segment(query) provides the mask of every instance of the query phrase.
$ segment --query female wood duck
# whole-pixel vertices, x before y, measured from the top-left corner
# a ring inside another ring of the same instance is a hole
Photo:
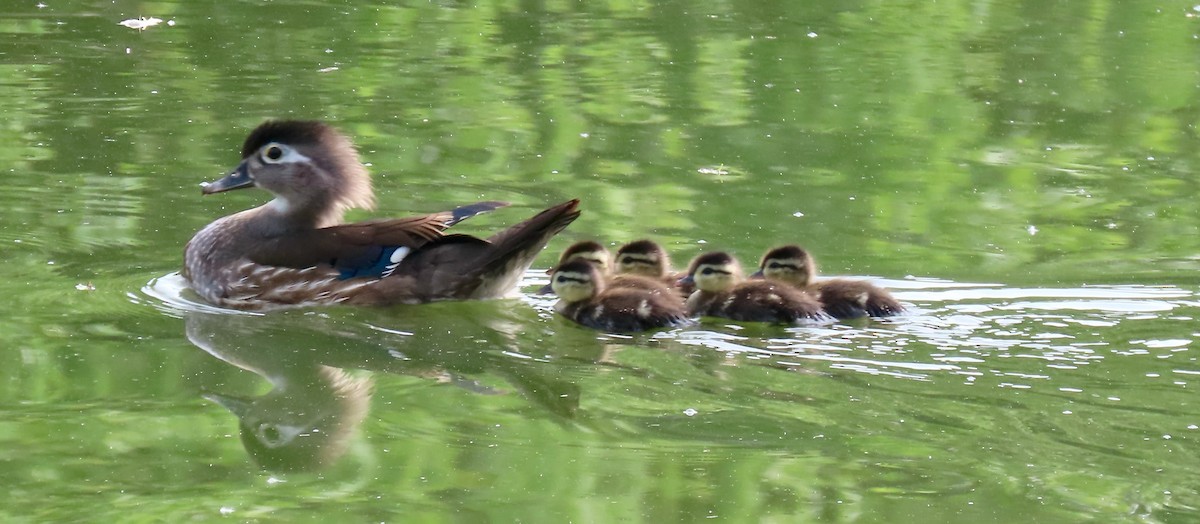
[[[691,262],[685,280],[693,280],[696,290],[685,302],[691,315],[722,317],[738,321],[788,323],[795,323],[799,321],[826,321],[833,320],[822,309],[821,303],[814,297],[789,285],[761,280],[743,281],[743,273],[737,260],[727,252],[718,251],[700,255]]]
[[[373,208],[374,198],[368,175],[350,141],[330,126],[317,121],[268,121],[254,130],[244,142],[241,162],[231,174],[202,188],[205,195],[257,185],[276,197],[267,204],[216,220],[196,234],[186,246],[183,275],[204,299],[221,306],[243,309],[260,309],[274,306],[331,304],[384,305],[450,299],[479,299],[501,297],[513,291],[529,264],[550,239],[579,216],[578,199],[558,204],[485,240],[465,235],[443,235],[443,230],[470,216],[507,205],[499,202],[482,202],[445,212],[407,218],[374,220],[350,224],[342,223],[344,211],[356,207]]]
[[[631,332],[664,327],[674,327],[684,325],[690,322],[683,302],[674,291],[657,281],[633,276],[614,279],[611,284],[594,264],[585,259],[574,259],[555,267],[551,275],[551,288],[560,297],[554,306],[556,312],[586,327],[611,332]]]
[[[902,313],[905,309],[888,291],[866,281],[838,278],[816,282],[817,267],[814,258],[804,249],[797,245],[786,245],[768,250],[761,258],[759,271],[752,276],[763,277],[769,280],[785,283],[818,295],[828,314],[840,319],[858,318],[868,316],[890,316]]]

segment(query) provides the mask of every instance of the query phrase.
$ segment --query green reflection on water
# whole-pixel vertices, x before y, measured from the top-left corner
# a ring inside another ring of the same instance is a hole
[[[1194,178],[1197,70],[1195,9],[1185,3],[972,3],[800,5],[794,2],[513,2],[471,5],[449,2],[388,6],[319,2],[240,5],[158,2],[131,7],[102,2],[14,7],[0,17],[0,150],[0,250],[6,263],[0,324],[0,436],[5,520],[148,518],[326,519],[343,515],[380,520],[733,521],[1190,521],[1199,503],[1189,391],[1197,367],[1192,352],[1198,218]],[[269,478],[246,457],[233,416],[199,397],[205,391],[254,398],[270,394],[268,382],[197,349],[185,332],[185,313],[139,291],[146,282],[178,269],[181,246],[205,223],[265,199],[251,192],[200,199],[196,185],[232,167],[244,132],[266,117],[327,118],[355,137],[375,176],[383,216],[429,211],[482,199],[507,199],[524,208],[481,217],[461,226],[473,234],[495,230],[526,211],[579,195],[587,212],[551,249],[591,236],[617,242],[652,234],[681,262],[707,248],[732,248],[748,263],[770,244],[799,241],[818,255],[826,272],[1000,283],[997,293],[940,294],[922,282],[905,295],[919,313],[898,321],[798,331],[714,324],[666,337],[603,338],[553,317],[539,300],[373,311],[290,312],[251,322],[250,336],[219,316],[214,328],[283,361],[314,362],[372,383],[370,409],[328,470]],[[116,24],[139,15],[175,21],[138,32]],[[1085,284],[1165,285],[1157,295]]]

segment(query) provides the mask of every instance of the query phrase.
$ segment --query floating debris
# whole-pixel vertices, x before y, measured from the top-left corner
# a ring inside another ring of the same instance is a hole
[[[163,22],[161,18],[153,17],[148,18],[141,17],[134,19],[129,19],[119,22],[119,25],[133,29],[136,29],[140,31],[157,25]],[[167,24],[173,26],[173,22]]]

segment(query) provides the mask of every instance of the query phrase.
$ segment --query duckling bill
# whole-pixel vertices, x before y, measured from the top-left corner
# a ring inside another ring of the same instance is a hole
[[[376,306],[453,299],[488,299],[512,294],[524,272],[550,239],[579,216],[578,199],[561,203],[485,239],[444,231],[466,218],[508,205],[502,202],[482,202],[443,212],[397,219],[380,219],[348,224],[342,221],[346,209],[374,207],[375,199],[367,172],[350,140],[332,127],[317,121],[267,121],[252,131],[243,144],[241,163],[225,177],[202,187],[205,195],[252,187],[266,190],[275,197],[266,204],[218,219],[199,231],[185,247],[183,275],[202,298],[216,305],[241,309],[259,309],[291,305],[351,304]]]

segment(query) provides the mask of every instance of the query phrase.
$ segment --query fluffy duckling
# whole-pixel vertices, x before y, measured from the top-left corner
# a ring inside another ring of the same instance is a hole
[[[814,258],[805,250],[797,245],[786,245],[768,250],[762,257],[759,270],[754,276],[788,284],[811,293],[817,294],[827,313],[839,319],[859,318],[866,316],[890,316],[902,313],[906,309],[889,292],[867,281],[837,278],[816,282],[817,267]]]
[[[739,321],[793,323],[806,320],[823,321],[832,319],[822,310],[822,304],[811,295],[789,285],[759,280],[743,281],[743,275],[740,265],[734,257],[725,252],[718,251],[700,255],[691,262],[685,280],[691,280],[697,289],[687,300],[686,305],[689,313],[693,315],[721,317]]]
[[[546,274],[550,275],[559,267],[573,260],[586,260],[594,265],[606,279],[611,276],[610,254],[607,248],[595,240],[583,240],[571,244],[561,253],[557,264],[546,270]],[[548,283],[535,292],[540,295],[548,295],[553,293],[552,284]]]
[[[684,304],[674,291],[655,281],[638,277],[614,279],[611,285],[596,266],[584,259],[573,259],[552,269],[551,286],[560,299],[555,305],[556,312],[584,326],[610,332],[630,332],[665,327],[674,327],[686,324],[690,321]]]
[[[649,239],[642,239],[625,244],[618,249],[614,257],[614,272],[619,275],[637,275],[662,281],[667,285],[678,289],[682,297],[686,298],[693,290],[690,286],[686,287],[680,286],[679,281],[685,274],[672,270],[668,255],[661,245]]]
[[[614,258],[614,271],[618,274],[633,274],[662,280],[672,284],[683,276],[673,271],[670,266],[669,258],[665,250],[657,243],[648,239],[642,239],[625,244],[618,249]]]

